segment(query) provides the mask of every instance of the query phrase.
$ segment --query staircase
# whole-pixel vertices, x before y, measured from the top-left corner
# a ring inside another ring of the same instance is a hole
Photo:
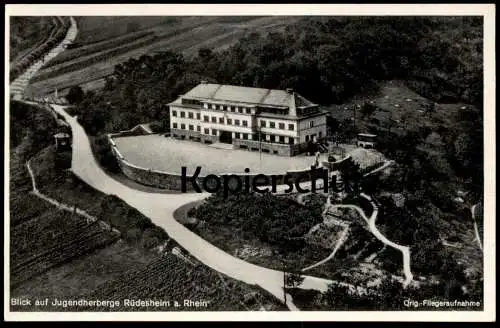
[[[219,143],[215,143],[208,145],[210,147],[220,149],[232,150],[234,149],[234,145],[226,143],[222,143],[218,142]]]
[[[319,143],[318,146],[320,152],[323,153],[328,153],[329,151],[328,147],[325,144]]]

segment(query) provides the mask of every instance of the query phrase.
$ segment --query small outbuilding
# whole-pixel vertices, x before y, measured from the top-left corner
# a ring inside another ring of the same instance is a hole
[[[61,132],[54,135],[56,148],[57,151],[62,151],[71,149],[71,139],[70,135],[66,133]]]

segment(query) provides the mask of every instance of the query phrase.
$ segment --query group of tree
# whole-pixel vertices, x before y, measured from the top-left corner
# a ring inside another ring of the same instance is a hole
[[[202,47],[194,58],[188,59],[179,54],[168,51],[154,55],[135,58],[116,66],[113,74],[107,78],[106,86],[100,95],[92,94],[87,95],[81,105],[83,116],[96,116],[105,123],[93,129],[95,133],[128,127],[144,120],[161,120],[168,117],[167,104],[203,80],[220,83],[278,89],[293,88],[310,100],[322,104],[341,103],[353,95],[376,86],[376,81],[400,78],[409,80],[418,79],[419,85],[432,86],[432,97],[439,98],[439,89],[451,97],[445,86],[451,85],[456,86],[455,100],[463,100],[470,103],[480,103],[482,86],[472,81],[482,81],[482,70],[474,54],[482,49],[470,46],[471,42],[481,38],[481,23],[477,19],[461,18],[369,17],[348,18],[344,17],[310,17],[288,26],[285,31],[265,34],[250,33],[228,49],[217,52]],[[468,34],[468,42],[458,39],[456,35],[448,35],[450,27]],[[95,123],[93,119],[82,117],[84,127],[89,128]],[[461,53],[452,51],[453,41],[463,45]],[[463,61],[461,56],[467,56],[471,58],[470,62]],[[108,117],[103,111],[114,113]],[[471,88],[477,91],[467,93]],[[424,95],[426,89],[420,88]]]
[[[222,193],[218,193],[209,197],[204,204],[190,211],[189,215],[205,222],[213,227],[222,226],[231,228],[237,237],[247,239],[258,239],[262,242],[275,246],[278,252],[284,253],[295,252],[305,247],[304,235],[315,225],[321,222],[321,214],[323,202],[319,202],[315,199],[309,199],[307,206],[301,205],[291,199],[278,197],[268,193],[262,195],[241,193],[229,195],[226,199]]]

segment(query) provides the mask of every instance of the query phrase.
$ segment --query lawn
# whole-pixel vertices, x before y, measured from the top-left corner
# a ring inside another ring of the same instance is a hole
[[[287,157],[262,153],[262,161],[258,152],[254,152],[236,149],[230,150],[214,148],[201,143],[189,141],[182,141],[164,137],[160,135],[149,135],[145,136],[123,137],[113,139],[119,151],[126,160],[132,164],[146,168],[173,173],[180,174],[182,166],[186,166],[188,174],[194,171],[197,166],[202,166],[200,176],[205,176],[209,174],[238,173],[244,173],[244,168],[250,168],[250,173],[281,174],[291,171],[308,169],[314,161],[314,156],[307,156]]]

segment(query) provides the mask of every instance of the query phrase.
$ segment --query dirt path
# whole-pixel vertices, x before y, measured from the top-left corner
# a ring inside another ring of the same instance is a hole
[[[48,196],[41,193],[36,186],[36,180],[30,164],[31,159],[26,162],[26,166],[32,182],[32,189],[33,187],[32,193],[39,198],[49,203],[62,210],[80,215],[87,221],[87,223],[93,222],[97,222],[102,226],[104,230],[110,231],[114,231],[116,233],[120,234],[120,232],[105,222],[100,220],[97,218],[78,208],[58,201]]]
[[[73,145],[72,168],[73,173],[93,188],[107,194],[113,194],[120,198],[149,218],[157,225],[162,228],[183,248],[202,263],[221,273],[249,284],[257,284],[284,302],[283,287],[283,272],[262,267],[252,264],[231,255],[211,244],[194,233],[175,220],[173,216],[174,211],[185,204],[204,199],[211,195],[207,193],[164,194],[152,193],[136,190],[125,185],[108,176],[99,166],[92,153],[89,140],[85,132],[77,120],[66,113],[63,106],[53,105],[54,109],[63,116],[70,125],[73,133]],[[328,289],[328,285],[335,281],[311,276],[306,276],[300,288],[316,290],[324,292]],[[287,305],[292,310],[297,309],[288,301]]]
[[[476,204],[471,207],[471,211],[473,222],[475,233],[476,238],[475,239],[477,240],[479,248],[480,248],[481,252],[483,252],[483,247],[481,239],[479,233],[477,223],[475,217],[475,208],[476,208],[478,204]]]
[[[363,177],[366,177],[370,175],[385,169],[386,168],[395,163],[394,159],[389,161],[386,161],[382,166],[371,171],[363,175]]]
[[[336,253],[347,239],[348,230],[349,230],[348,226],[345,226],[343,231],[334,248],[332,252],[329,256],[322,260],[314,264],[302,269],[301,271],[304,272],[324,264],[325,263],[333,259]]]
[[[32,77],[49,61],[58,55],[66,49],[66,45],[74,41],[78,33],[76,22],[74,18],[70,16],[71,24],[68,30],[66,36],[63,41],[51,50],[41,59],[35,63],[30,67],[21,75],[10,84],[10,93],[14,99],[19,100],[23,98],[25,89],[26,89]]]

